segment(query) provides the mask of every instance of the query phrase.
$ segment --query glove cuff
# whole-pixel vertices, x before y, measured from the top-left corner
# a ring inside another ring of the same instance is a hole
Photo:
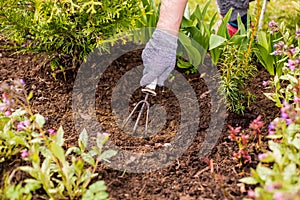
[[[178,37],[167,32],[167,31],[157,28],[156,28],[152,36],[153,40],[158,41],[159,41],[159,44],[156,45],[158,45],[170,48],[171,49],[176,49],[177,47],[177,43]]]

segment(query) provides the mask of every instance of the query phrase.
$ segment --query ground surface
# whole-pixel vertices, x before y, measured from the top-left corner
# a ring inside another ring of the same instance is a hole
[[[253,151],[249,152],[254,162],[239,170],[233,158],[233,153],[237,151],[237,146],[229,140],[226,131],[227,125],[247,127],[252,120],[261,114],[263,119],[267,124],[278,115],[278,110],[263,94],[264,90],[261,84],[263,80],[268,80],[268,75],[263,69],[259,69],[257,75],[249,82],[248,89],[257,97],[247,110],[244,116],[226,112],[226,121],[220,138],[208,157],[213,160],[215,176],[212,174],[205,160],[199,158],[199,153],[210,119],[210,96],[201,96],[208,89],[199,74],[187,76],[188,81],[192,86],[199,100],[199,108],[203,113],[200,119],[198,132],[192,143],[184,154],[166,167],[153,172],[143,173],[130,173],[115,170],[103,165],[99,169],[99,179],[105,179],[111,199],[179,199],[183,200],[196,199],[242,199],[246,194],[244,186],[237,181],[247,174],[250,168],[255,166],[258,152]],[[33,111],[41,114],[47,118],[47,127],[57,128],[62,125],[65,131],[66,147],[77,145],[78,134],[75,129],[72,108],[72,94],[76,73],[68,72],[66,82],[59,73],[56,81],[51,75],[50,70],[44,68],[43,63],[47,63],[47,57],[33,54],[25,54],[13,55],[14,50],[5,50],[0,47],[0,82],[12,78],[25,78],[27,89],[35,91],[32,101]],[[168,89],[151,100],[151,104],[158,103],[167,109],[167,122],[165,128],[158,134],[152,136],[146,140],[126,134],[117,128],[110,106],[112,91],[111,85],[115,84],[126,71],[142,63],[140,56],[141,51],[135,51],[121,57],[112,64],[103,76],[103,81],[99,83],[96,95],[96,116],[104,131],[111,133],[111,141],[124,150],[136,152],[152,151],[171,141],[176,133],[175,129],[178,124],[178,111],[176,98]],[[131,100],[132,104],[143,98],[138,89],[132,96]],[[11,166],[8,162],[6,167]]]

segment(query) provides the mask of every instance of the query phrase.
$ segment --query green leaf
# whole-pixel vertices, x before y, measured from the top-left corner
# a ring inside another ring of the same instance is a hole
[[[64,165],[66,162],[64,154],[64,152],[63,148],[56,143],[54,142],[53,141],[50,145],[50,149],[53,155]]]
[[[74,146],[75,147],[72,147],[68,148],[66,152],[66,156],[67,156],[73,152],[79,155],[81,154],[81,152],[79,148]]]
[[[63,146],[64,142],[64,137],[63,139],[64,135],[64,132],[62,127],[60,126],[55,136],[54,135],[54,140],[59,146]]]
[[[265,167],[261,164],[259,163],[256,169],[256,171],[258,175],[260,178],[261,179],[264,181],[265,181],[269,180],[274,173],[272,170],[272,169]]]
[[[94,167],[95,165],[95,161],[93,157],[91,155],[87,153],[83,153],[81,156],[84,161]]]
[[[82,132],[80,133],[79,138],[79,142],[80,148],[83,152],[87,147],[88,145],[88,134],[85,128],[84,128]]]
[[[293,140],[291,144],[295,146],[299,151],[300,149],[300,134],[297,134]]]
[[[13,118],[19,117],[25,115],[26,113],[26,111],[21,109],[16,109],[18,110],[14,111],[10,117]]]
[[[31,90],[27,97],[27,100],[30,101],[31,100],[33,96],[33,92]]]
[[[297,168],[295,163],[291,163],[286,166],[285,167],[283,173],[283,177],[285,182],[292,182],[293,177],[296,175],[297,175]]]
[[[219,47],[224,44],[225,41],[227,41],[227,39],[221,36],[213,34],[212,33],[210,38],[209,45],[209,50],[215,49],[215,48]]]
[[[28,166],[20,166],[19,169],[28,173],[34,178],[37,178],[38,171],[32,167]]]
[[[269,141],[268,142],[269,147],[272,151],[272,155],[277,163],[281,166],[283,162],[283,156],[281,156],[285,153],[283,152],[281,152],[281,148],[279,144],[274,142],[274,141],[271,140]]]
[[[113,150],[109,149],[111,150],[107,150],[102,153],[98,158],[100,159],[98,160],[106,160],[106,162],[108,158],[109,159],[117,154],[117,151]]]
[[[42,115],[38,114],[33,115],[35,116],[35,121],[38,125],[41,129],[43,127],[45,123],[45,119]]]
[[[270,75],[274,76],[275,74],[275,65],[274,56],[270,55],[270,52],[264,47],[259,44],[256,44],[254,50],[255,54],[259,60],[265,68],[270,74]]]
[[[239,181],[246,184],[251,185],[257,184],[259,182],[257,180],[252,177],[246,177],[239,180]]]

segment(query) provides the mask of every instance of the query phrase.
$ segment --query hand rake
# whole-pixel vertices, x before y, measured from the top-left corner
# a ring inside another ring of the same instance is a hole
[[[155,80],[144,88],[143,87],[142,92],[146,94],[145,99],[138,102],[135,106],[132,111],[126,119],[122,125],[122,129],[124,129],[127,124],[132,117],[135,112],[138,108],[140,105],[141,107],[141,108],[138,114],[135,124],[133,128],[133,132],[132,132],[134,135],[138,127],[138,124],[144,111],[146,105],[146,117],[145,126],[144,135],[147,136],[148,126],[149,115],[150,105],[148,101],[148,99],[149,95],[156,96],[156,92],[155,91],[157,83],[157,79],[155,79]]]

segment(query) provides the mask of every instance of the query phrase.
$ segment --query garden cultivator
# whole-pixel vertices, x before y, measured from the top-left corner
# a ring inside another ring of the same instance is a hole
[[[138,125],[138,124],[144,111],[146,105],[146,117],[144,134],[145,136],[147,135],[148,127],[149,114],[150,106],[148,99],[149,95],[156,96],[156,92],[155,91],[157,83],[157,79],[155,79],[155,80],[144,88],[143,87],[142,92],[146,94],[145,99],[138,102],[135,106],[132,111],[126,119],[122,125],[122,128],[124,128],[132,117],[135,112],[136,110],[137,112],[138,107],[141,106],[141,108],[138,114],[135,124],[133,128],[133,133],[134,135],[137,129]]]

